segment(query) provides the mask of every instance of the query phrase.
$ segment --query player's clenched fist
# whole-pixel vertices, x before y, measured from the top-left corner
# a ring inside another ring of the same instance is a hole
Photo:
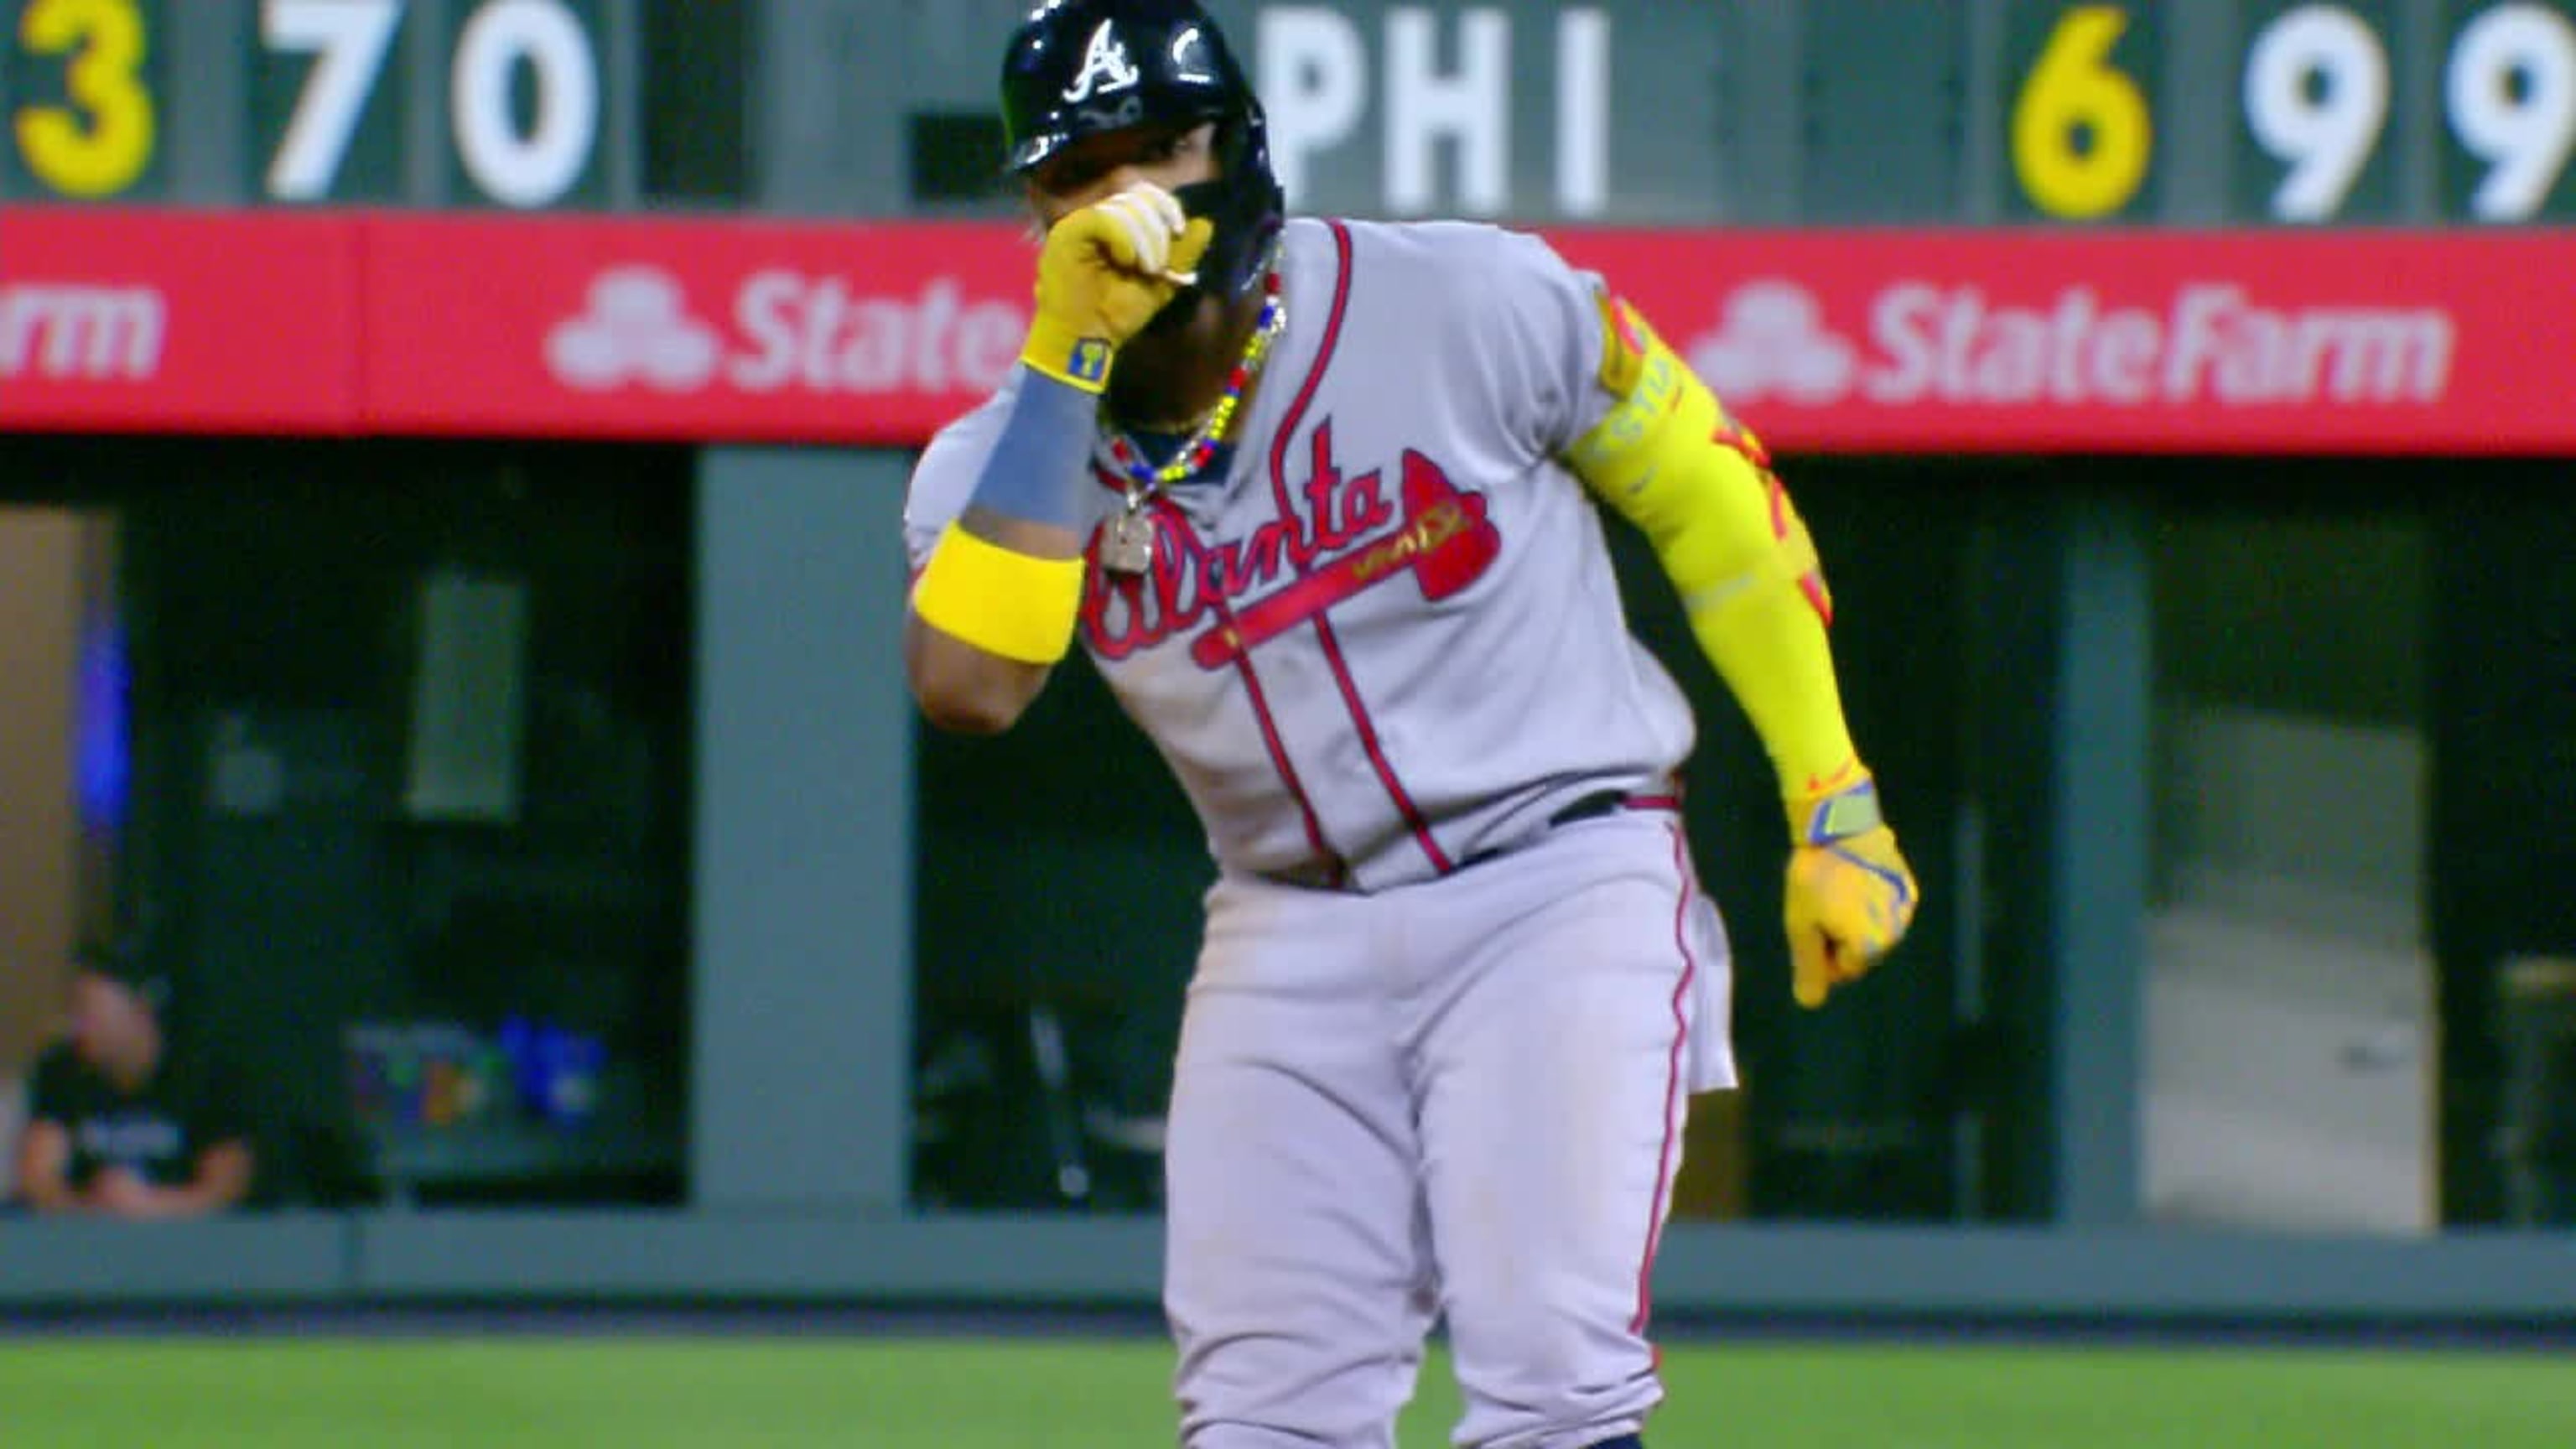
[[[1793,993],[1800,1006],[1821,1007],[1833,987],[1860,977],[1905,936],[1919,901],[1919,888],[1879,810],[1874,784],[1864,774],[1859,782],[1833,794],[1792,806],[1792,822],[1797,834],[1787,871],[1785,913],[1793,970]]]
[[[1038,266],[1035,315],[1022,360],[1032,368],[1090,392],[1103,390],[1115,349],[1144,327],[1179,288],[1195,281],[1194,270],[1214,234],[1210,220],[1188,218],[1168,190],[1141,183],[1062,217],[1048,230]]]

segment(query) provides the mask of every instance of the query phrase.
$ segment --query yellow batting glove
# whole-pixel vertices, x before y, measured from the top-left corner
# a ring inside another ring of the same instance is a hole
[[[1793,970],[1793,995],[1801,1007],[1820,1008],[1833,988],[1861,977],[1905,936],[1919,903],[1919,887],[1880,811],[1874,781],[1862,770],[1829,793],[1790,801],[1793,846],[1787,872],[1784,908]]]
[[[1187,218],[1169,191],[1143,183],[1063,216],[1049,229],[1038,264],[1035,313],[1021,359],[1034,370],[1091,393],[1104,392],[1114,351],[1147,324],[1181,287],[1195,282],[1194,270],[1213,237],[1211,221]]]

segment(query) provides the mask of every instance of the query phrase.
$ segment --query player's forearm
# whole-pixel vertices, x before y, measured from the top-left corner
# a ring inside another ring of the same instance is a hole
[[[1097,395],[1032,369],[1023,374],[1018,397],[965,512],[943,532],[914,586],[906,633],[907,675],[925,715],[941,727],[986,733],[1009,727],[1043,685],[1053,663],[1068,651],[1078,612],[1083,576],[1083,487],[1098,408]]]
[[[1839,688],[1823,618],[1795,589],[1772,587],[1751,590],[1720,608],[1695,610],[1689,615],[1695,636],[1750,720],[1773,762],[1784,797],[1795,800],[1819,796],[1852,782],[1859,765],[1839,696]]]
[[[1856,781],[1860,772],[1844,715],[1827,632],[1831,605],[1811,538],[1755,440],[1726,417],[1720,405],[1680,359],[1648,333],[1632,384],[1608,418],[1574,447],[1569,460],[1591,488],[1644,532],[1682,597],[1695,637],[1745,711],[1773,760],[1784,795],[1796,802]]]
[[[1746,714],[1772,760],[1784,797],[1801,801],[1850,784],[1860,768],[1843,709],[1827,629],[1827,599],[1802,527],[1788,514],[1793,539],[1775,535],[1767,518],[1747,519],[1743,510],[1710,505],[1657,543],[1659,557],[1682,594],[1695,638]],[[1710,487],[1747,486],[1721,477],[1707,480]]]

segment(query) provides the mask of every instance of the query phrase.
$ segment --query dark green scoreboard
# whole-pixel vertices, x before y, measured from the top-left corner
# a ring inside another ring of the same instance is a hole
[[[1598,4],[1347,0],[1331,5],[1210,1],[1257,63],[1266,44],[1288,59],[1267,73],[1276,133],[1315,208],[1607,222],[2504,225],[2576,220],[2576,0],[2131,0],[1598,0]],[[901,183],[906,165],[831,161],[978,132],[993,48],[1021,0],[274,0],[0,0],[8,31],[0,60],[0,200],[627,209],[653,203],[655,152],[718,136],[707,200],[790,211],[898,213],[940,198]]]
[[[0,69],[0,104],[10,123],[0,197],[103,202],[229,202],[605,208],[620,201],[614,182],[634,153],[634,5],[598,0],[0,0],[11,43]]]
[[[2216,64],[2178,75],[2163,35],[2182,4],[2080,4],[2014,0],[2002,71],[2013,87],[2008,155],[2015,204],[2030,216],[2072,220],[2148,214],[2172,168],[2157,139],[2186,106],[2219,107],[2229,119],[2227,215],[2248,222],[2384,224],[2411,221],[2510,223],[2576,219],[2570,150],[2576,149],[2576,9],[2565,0],[2303,3],[2299,0],[2253,0],[2207,8],[2236,22]],[[2430,208],[2408,205],[2401,179],[2409,163],[2431,165]]]
[[[250,155],[257,170],[253,194],[275,201],[395,201],[406,193],[425,146],[452,196],[514,207],[597,206],[605,204],[609,128],[606,20],[597,0],[514,0],[445,11],[437,27],[422,26],[397,0],[266,0],[252,64]],[[409,53],[429,51],[427,86]]]

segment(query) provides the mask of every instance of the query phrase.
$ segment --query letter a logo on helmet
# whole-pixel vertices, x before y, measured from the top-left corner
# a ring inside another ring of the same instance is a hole
[[[1061,94],[1066,103],[1074,103],[1132,88],[1140,81],[1140,74],[1114,29],[1114,21],[1103,20],[1091,35],[1078,74]]]

